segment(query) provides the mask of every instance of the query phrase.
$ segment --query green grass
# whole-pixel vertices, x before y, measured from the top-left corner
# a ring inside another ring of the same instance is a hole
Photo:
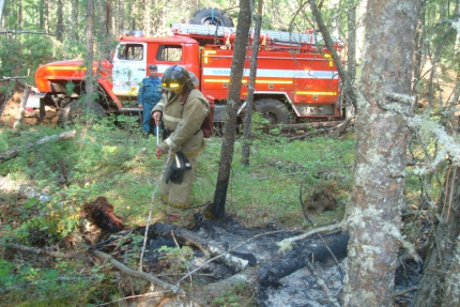
[[[57,213],[53,210],[53,215],[65,219],[67,215],[75,214],[81,205],[94,199],[99,196],[104,196],[114,205],[116,213],[128,224],[135,225],[144,224],[150,208],[156,208],[157,195],[152,205],[152,194],[159,182],[164,161],[154,158],[155,138],[143,139],[135,127],[120,129],[107,120],[104,124],[96,125],[88,130],[81,128],[73,140],[49,143],[45,146],[23,147],[19,156],[0,165],[0,174],[32,186],[38,190],[51,196],[51,207],[55,210],[55,204],[65,203],[67,209]],[[351,166],[353,159],[353,139],[335,140],[324,138],[317,138],[307,141],[296,141],[288,142],[284,137],[263,135],[259,134],[251,147],[250,167],[241,166],[241,140],[237,138],[227,201],[227,212],[249,226],[262,226],[267,222],[274,222],[291,227],[301,226],[304,222],[298,194],[302,188],[303,198],[326,180],[314,177],[316,170],[340,172],[350,180],[342,183],[344,194],[341,198],[346,199],[351,186]],[[196,182],[192,192],[193,205],[197,206],[213,201],[222,139],[217,137],[208,138],[206,148],[199,158]],[[58,128],[39,127],[35,130],[27,130],[16,136],[6,129],[0,136],[0,143],[5,150],[32,141],[41,137],[63,132]],[[57,222],[53,233],[63,232],[63,226]],[[322,218],[317,220],[323,223],[330,223],[329,219]],[[65,234],[71,230],[66,228]],[[335,215],[332,219],[340,218]]]
[[[159,196],[152,197],[161,176],[164,161],[155,159],[155,138],[143,139],[137,124],[128,120],[124,121],[125,129],[120,129],[108,118],[102,123],[89,128],[77,126],[77,135],[71,140],[30,147],[25,146],[30,142],[65,130],[59,128],[37,127],[15,132],[4,128],[0,135],[0,147],[2,151],[17,147],[21,149],[17,157],[0,164],[0,175],[24,186],[23,190],[31,188],[49,197],[49,202],[41,203],[37,198],[27,199],[14,190],[0,194],[0,216],[3,223],[0,229],[2,240],[38,247],[45,245],[54,245],[65,249],[67,237],[75,231],[79,220],[79,207],[99,196],[105,196],[127,225],[144,225],[151,209],[156,213]],[[300,200],[307,203],[316,193],[333,194],[338,204],[333,210],[325,211],[320,210],[307,212],[315,227],[326,225],[342,220],[352,188],[352,171],[355,143],[352,135],[336,139],[320,137],[302,141],[298,140],[289,141],[283,136],[262,134],[255,129],[250,159],[250,167],[241,165],[241,136],[237,137],[225,211],[244,225],[250,227],[263,227],[268,223],[275,223],[281,228],[312,228],[304,218]],[[101,267],[97,272],[88,272],[88,264],[61,260],[44,263],[32,259],[11,257],[10,251],[0,246],[2,257],[0,261],[0,294],[10,306],[41,306],[41,295],[48,295],[55,307],[74,302],[79,306],[100,303],[124,295],[114,284],[110,270]],[[213,200],[217,175],[222,139],[216,136],[206,140],[207,146],[199,157],[196,182],[192,191],[193,205],[197,207]],[[434,180],[421,178],[408,174],[406,192],[407,199],[415,199],[419,193],[420,180]],[[95,280],[86,278],[57,282],[56,272],[60,276],[96,276]],[[214,303],[217,307],[222,299],[238,304],[239,298],[223,294],[216,297]],[[25,285],[29,287],[26,295],[11,285]]]

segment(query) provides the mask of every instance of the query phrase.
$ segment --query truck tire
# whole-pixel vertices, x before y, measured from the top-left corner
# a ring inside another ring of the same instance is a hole
[[[83,113],[85,107],[86,107],[84,102],[77,101],[73,101],[62,109],[59,115],[59,120],[58,118],[59,123],[62,127],[66,125],[70,125],[74,124]],[[91,113],[98,119],[103,118],[107,116],[106,112],[101,105],[97,103],[93,103],[91,106]]]
[[[58,110],[61,109],[65,108],[68,104],[72,102],[72,100],[68,95],[64,94],[59,94],[55,95],[52,95],[51,98],[54,104]]]
[[[257,113],[258,112],[272,124],[290,124],[290,113],[286,106],[280,101],[276,99],[270,98],[266,98],[257,100],[255,104]]]
[[[209,8],[199,11],[194,14],[190,23],[193,24],[210,25],[221,26],[232,27],[234,26],[231,17],[222,11],[217,9]]]

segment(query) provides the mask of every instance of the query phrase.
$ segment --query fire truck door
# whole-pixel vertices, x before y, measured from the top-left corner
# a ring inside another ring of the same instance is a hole
[[[136,97],[138,92],[139,85],[144,77],[147,75],[146,69],[147,65],[147,45],[144,43],[120,43],[117,48],[113,60],[113,68],[112,72],[113,92],[120,97]]]

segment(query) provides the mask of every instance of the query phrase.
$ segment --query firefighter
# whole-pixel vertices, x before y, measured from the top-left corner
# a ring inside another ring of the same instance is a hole
[[[138,108],[142,110],[143,114],[142,119],[142,131],[147,137],[152,131],[150,124],[151,118],[151,112],[154,106],[158,103],[162,96],[163,90],[161,85],[161,81],[157,74],[157,66],[153,64],[149,64],[149,71],[150,75],[142,80],[141,86],[140,86],[137,98],[138,100]],[[154,134],[158,126],[156,126],[153,130]]]
[[[198,155],[205,145],[201,125],[210,111],[209,103],[202,93],[195,87],[190,73],[183,66],[175,65],[166,70],[162,78],[162,85],[165,92],[161,100],[152,110],[152,117],[157,125],[162,120],[164,125],[163,134],[163,141],[157,145],[155,154],[158,159],[172,150],[166,173],[161,184],[161,200],[164,205],[163,211],[167,215],[167,221],[172,223],[176,221],[188,229],[194,225],[194,219],[192,213],[187,213],[192,204],[191,197],[191,190],[195,178]]]

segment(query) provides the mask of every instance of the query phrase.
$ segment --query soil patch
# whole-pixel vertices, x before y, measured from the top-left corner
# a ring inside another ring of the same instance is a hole
[[[16,83],[15,92],[10,97],[3,93],[0,96],[0,125],[7,126],[12,128],[14,123],[18,117],[19,113],[19,107],[23,96],[24,88],[20,83]],[[45,106],[46,115],[44,118],[40,118],[38,109],[26,108],[24,115],[23,124],[35,126],[36,125],[48,124],[54,127],[58,121],[58,113],[53,109]]]

